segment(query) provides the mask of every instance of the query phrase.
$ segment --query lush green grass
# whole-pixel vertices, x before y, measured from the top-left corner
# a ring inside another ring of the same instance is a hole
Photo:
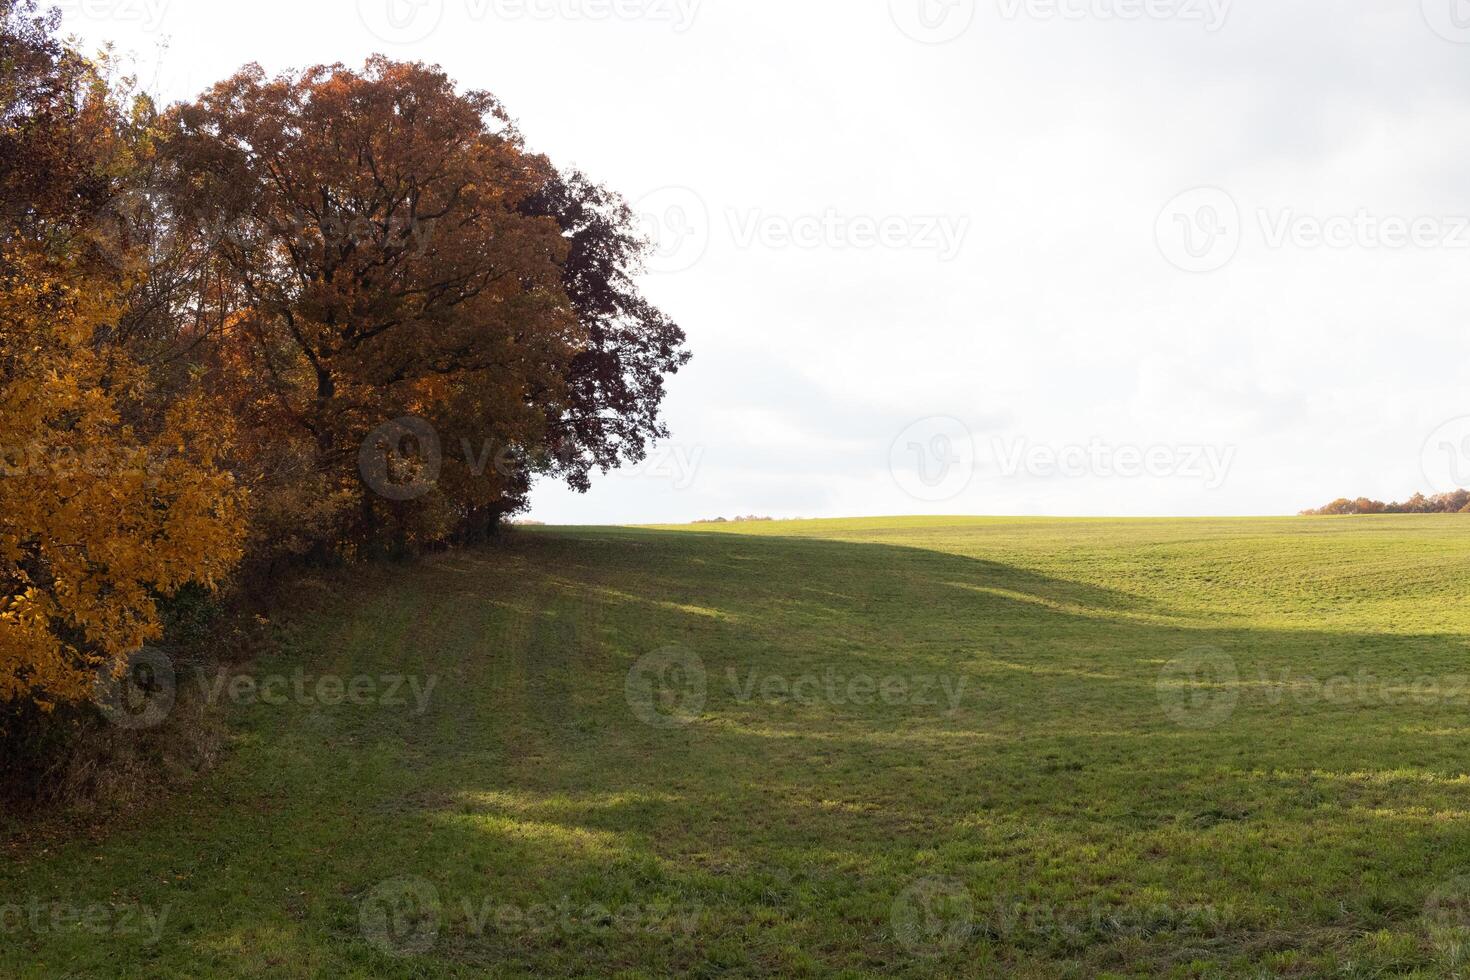
[[[0,976],[388,976],[758,974],[1097,976],[1450,976],[1465,960],[1470,842],[1470,522],[1464,518],[1390,517],[1305,520],[1107,521],[900,519],[663,529],[519,530],[505,546],[303,585],[334,597],[283,627],[285,648],[252,674],[411,675],[422,687],[437,678],[423,715],[407,704],[255,704],[231,709],[239,736],[225,761],[192,789],[96,839],[11,848],[0,867]],[[140,908],[165,916],[156,942],[119,918]],[[55,908],[93,909],[92,927],[51,923]],[[383,909],[410,894],[425,901],[385,924]],[[42,925],[5,909],[36,905]]]

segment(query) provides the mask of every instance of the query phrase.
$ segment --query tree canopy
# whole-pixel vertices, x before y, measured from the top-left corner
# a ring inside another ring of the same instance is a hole
[[[58,39],[56,18],[39,14],[32,0],[0,0],[0,170],[5,238],[0,256],[0,441],[6,470],[0,480],[0,698],[80,699],[98,666],[113,668],[159,631],[155,601],[191,581],[211,585],[293,558],[352,560],[478,537],[521,508],[536,477],[558,478],[585,491],[593,474],[642,457],[665,431],[660,415],[666,379],[687,361],[684,332],[641,294],[636,279],[646,248],[629,207],[612,191],[529,150],[505,108],[491,93],[461,90],[437,67],[373,57],[359,70],[334,63],[272,77],[252,64],[186,103],[160,109]]]

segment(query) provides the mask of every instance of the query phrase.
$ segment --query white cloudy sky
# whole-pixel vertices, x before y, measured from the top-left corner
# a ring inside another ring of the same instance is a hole
[[[696,360],[673,381],[666,412],[674,437],[638,470],[601,479],[586,496],[539,486],[532,517],[556,523],[655,522],[752,512],[784,517],[917,513],[1136,515],[1288,513],[1342,494],[1400,497],[1470,478],[1470,337],[1470,180],[1470,1],[1456,0],[704,0],[69,0],[66,26],[90,43],[114,40],[159,95],[181,99],[252,59],[272,70],[386,54],[440,63],[465,85],[492,90],[508,104],[535,148],[604,180],[640,205],[663,244],[645,288],[686,327]]]

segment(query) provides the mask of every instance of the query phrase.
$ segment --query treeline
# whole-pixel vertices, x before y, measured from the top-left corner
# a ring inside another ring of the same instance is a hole
[[[273,78],[251,65],[185,104],[159,107],[102,63],[69,48],[33,0],[0,0],[0,584],[0,701],[54,706],[86,700],[96,679],[160,634],[159,602],[186,586],[259,581],[291,561],[352,561],[478,538],[524,507],[533,478],[549,476],[585,491],[594,472],[639,459],[660,435],[665,378],[687,361],[682,330],[638,292],[634,279],[647,248],[629,208],[615,193],[528,150],[506,109],[488,92],[461,92],[437,67],[372,58],[360,71],[330,64]]]
[[[728,518],[721,516],[710,519],[699,519],[694,521],[695,524],[728,523],[773,522],[774,518],[767,516],[748,515]]]
[[[1362,497],[1355,499],[1340,498],[1320,508],[1303,511],[1302,516],[1368,515],[1375,514],[1421,514],[1470,513],[1470,490],[1461,489],[1448,493],[1427,497],[1419,492],[1405,502],[1386,503]]]

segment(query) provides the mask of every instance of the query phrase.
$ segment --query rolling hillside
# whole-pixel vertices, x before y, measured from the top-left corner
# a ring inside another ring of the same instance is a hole
[[[1456,516],[1342,519],[1111,521],[911,518],[662,528],[526,528],[495,548],[301,582],[309,610],[280,625],[282,647],[233,687],[213,675],[178,683],[230,699],[234,740],[220,766],[188,790],[93,841],[11,847],[0,862],[0,975],[446,976],[607,975],[1410,976],[1453,976],[1470,955],[1470,524]]]

